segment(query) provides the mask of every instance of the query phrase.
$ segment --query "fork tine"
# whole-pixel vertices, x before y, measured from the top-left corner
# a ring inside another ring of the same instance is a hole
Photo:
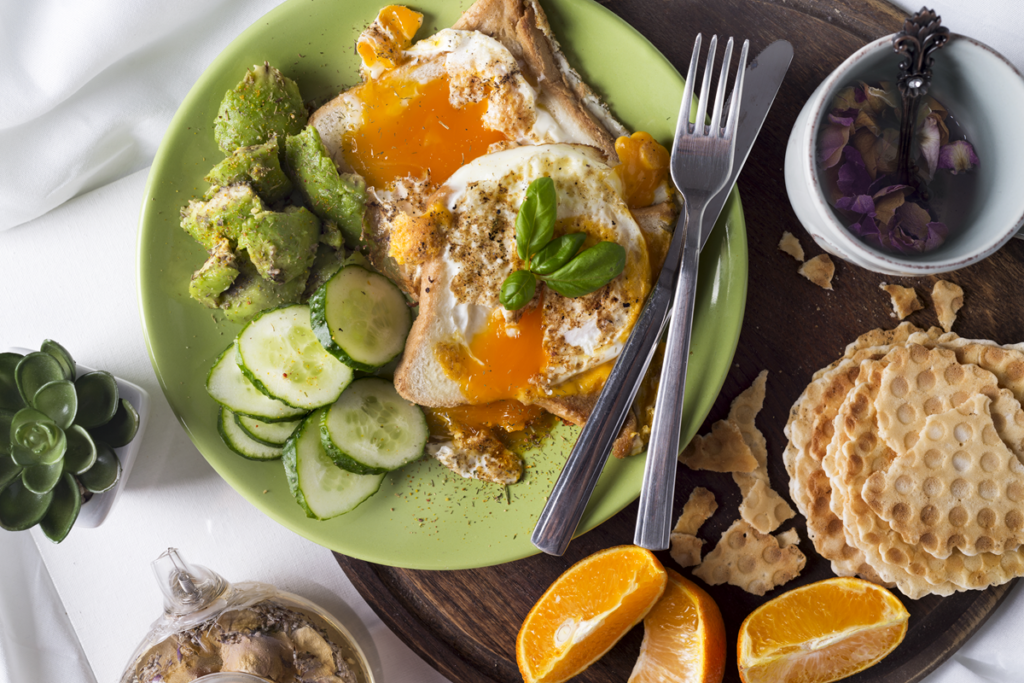
[[[702,34],[698,33],[696,37],[693,53],[687,74],[684,86],[684,90],[676,131],[676,139],[689,134],[689,122],[691,107],[693,96],[693,84],[695,76],[696,68],[700,55],[700,49],[702,41]],[[673,154],[675,154],[675,146],[673,146]]]
[[[738,64],[738,73],[731,97],[730,109],[725,129],[725,137],[729,138],[733,136],[738,122],[739,110],[739,101],[741,100],[749,48],[749,40],[745,40],[742,46]]]
[[[707,113],[707,108],[710,86],[713,70],[713,64],[716,56],[717,44],[717,35],[713,35],[709,45],[708,56],[698,102],[698,108],[695,123],[694,133],[702,136],[706,134],[705,124]]]
[[[728,76],[734,44],[734,40],[731,36],[728,40],[723,56],[723,61],[714,102],[714,106],[709,134],[714,137],[721,137],[721,124],[724,101],[725,87]]]

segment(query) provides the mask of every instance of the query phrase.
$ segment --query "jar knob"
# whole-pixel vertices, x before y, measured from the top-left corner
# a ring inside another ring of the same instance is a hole
[[[219,575],[204,567],[190,564],[183,559],[175,548],[170,548],[151,563],[152,567],[164,598],[164,611],[170,616],[181,616],[204,609],[223,593],[228,583]]]

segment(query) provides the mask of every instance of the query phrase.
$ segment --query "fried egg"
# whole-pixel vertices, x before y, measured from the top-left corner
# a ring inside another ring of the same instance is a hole
[[[511,399],[530,405],[553,396],[586,393],[599,389],[632,328],[651,285],[651,265],[645,240],[627,205],[621,178],[593,147],[564,144],[517,147],[480,157],[457,170],[433,195],[425,214],[397,224],[392,240],[392,256],[399,262],[424,264],[420,309],[396,377],[396,388],[408,399],[422,405],[440,407],[482,404]],[[577,298],[564,297],[540,284],[532,302],[514,313],[503,308],[498,299],[502,282],[514,270],[524,267],[515,250],[515,221],[529,184],[541,175],[553,179],[559,201],[554,233],[585,232],[584,249],[600,241],[617,242],[627,251],[624,272],[596,292]]]

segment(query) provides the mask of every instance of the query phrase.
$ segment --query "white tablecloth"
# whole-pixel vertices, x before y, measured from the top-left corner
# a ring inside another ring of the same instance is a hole
[[[57,547],[36,532],[0,535],[0,683],[114,681],[162,605],[148,563],[169,546],[177,546],[189,561],[209,566],[231,580],[263,580],[317,601],[346,621],[368,655],[380,682],[445,680],[409,650],[382,624],[337,566],[330,552],[285,530],[256,511],[218,477],[192,445],[163,398],[146,353],[139,316],[134,268],[137,222],[148,165],[175,108],[204,68],[230,40],[274,5],[278,0],[177,0],[92,0],[88,3],[63,0],[1,1],[0,9],[0,231],[0,274],[0,295],[4,316],[0,346],[36,347],[45,338],[57,339],[82,361],[139,384],[149,392],[153,407],[141,454],[122,497],[102,528],[76,529]],[[980,632],[927,682],[1020,681],[1024,670],[1024,595],[1019,588]],[[936,7],[948,26],[987,42],[1024,68],[1023,20],[1018,0],[951,0]],[[917,10],[917,5],[897,0],[904,9]]]

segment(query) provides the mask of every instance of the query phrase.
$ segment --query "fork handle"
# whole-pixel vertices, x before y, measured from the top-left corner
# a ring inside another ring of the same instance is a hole
[[[672,313],[652,423],[650,440],[645,465],[634,539],[634,544],[652,550],[663,550],[669,548],[672,508],[680,435],[679,416],[683,414],[684,393],[694,310],[700,247],[700,233],[706,201],[700,202],[695,196],[686,205],[686,224],[681,268],[674,294]]]
[[[663,273],[647,300],[621,353],[565,465],[539,518],[531,539],[535,546],[546,553],[559,556],[564,553],[581,519],[607,458],[636,394],[638,386],[646,373],[666,325],[672,298],[674,273]],[[671,272],[672,248],[665,264]],[[680,239],[673,245],[678,252]]]

